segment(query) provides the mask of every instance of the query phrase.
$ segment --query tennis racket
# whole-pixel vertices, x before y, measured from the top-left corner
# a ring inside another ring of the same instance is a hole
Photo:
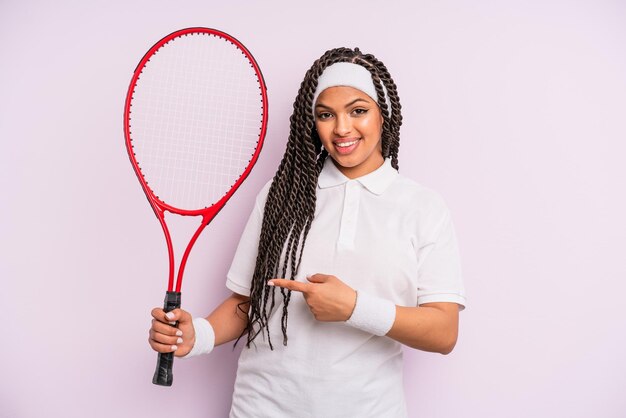
[[[173,33],[158,41],[143,57],[134,72],[125,101],[124,124],[126,147],[133,167],[148,200],[162,227],[167,245],[169,264],[168,285],[164,305],[166,313],[180,307],[182,279],[189,254],[200,234],[223,207],[249,174],[259,155],[266,131],[268,112],[266,87],[260,70],[252,55],[238,40],[221,31],[205,28],[187,28]],[[166,211],[177,215],[201,217],[200,225],[191,237],[182,257],[174,282],[175,262],[171,236],[164,216]],[[174,353],[159,353],[153,384],[171,387]]]

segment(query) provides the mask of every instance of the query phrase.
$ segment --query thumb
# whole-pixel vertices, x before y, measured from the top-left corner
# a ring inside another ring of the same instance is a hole
[[[191,315],[186,311],[182,309],[178,308],[165,314],[166,321],[170,322],[170,323],[174,322],[178,322],[180,324],[191,323],[192,319]]]
[[[318,273],[316,274],[306,275],[307,280],[313,283],[323,283],[327,281],[330,276],[325,274]]]

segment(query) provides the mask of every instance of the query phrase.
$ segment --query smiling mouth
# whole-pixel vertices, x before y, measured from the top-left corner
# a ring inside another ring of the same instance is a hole
[[[357,141],[358,143],[358,139],[353,141],[340,143],[335,143],[336,146],[344,148],[344,147],[348,147],[354,145]]]
[[[339,139],[339,138],[333,141],[334,145],[341,147],[347,147],[352,145],[361,139],[362,138],[355,137],[353,138],[343,138]]]
[[[344,140],[340,142],[338,141],[334,141],[333,143],[338,153],[343,154],[348,154],[352,152],[358,145],[361,139],[362,138],[356,138],[352,139],[352,138],[348,140]]]

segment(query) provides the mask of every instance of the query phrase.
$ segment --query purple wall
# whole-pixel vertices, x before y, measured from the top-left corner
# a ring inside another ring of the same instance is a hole
[[[238,351],[222,345],[209,356],[176,362],[174,387],[166,389],[150,384],[156,358],[146,342],[150,308],[161,304],[167,268],[162,234],[127,159],[122,128],[123,103],[132,72],[143,53],[159,38],[179,28],[198,25],[218,28],[237,37],[252,51],[264,72],[270,98],[270,123],[265,148],[252,175],[197,243],[189,262],[183,296],[185,308],[198,315],[209,313],[226,295],[225,274],[257,191],[274,173],[284,148],[292,103],[306,68],[327,49],[338,46],[357,46],[385,61],[399,86],[405,120],[400,155],[401,172],[442,193],[452,210],[461,249],[468,304],[461,316],[459,343],[449,356],[406,350],[405,384],[411,417],[617,417],[626,415],[626,348],[622,293],[626,292],[625,244],[626,136],[626,5],[616,1],[398,2],[384,7],[379,1],[342,2],[244,1],[24,2],[0,2],[0,172],[0,273],[5,319],[0,353],[4,356],[0,386],[0,417],[225,417],[229,408]],[[195,219],[177,226],[188,231]]]

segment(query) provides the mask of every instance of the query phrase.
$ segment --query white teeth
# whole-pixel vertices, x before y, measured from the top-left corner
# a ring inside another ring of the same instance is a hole
[[[348,147],[356,143],[359,140],[355,140],[355,141],[343,143],[336,143],[335,145],[339,147]]]

